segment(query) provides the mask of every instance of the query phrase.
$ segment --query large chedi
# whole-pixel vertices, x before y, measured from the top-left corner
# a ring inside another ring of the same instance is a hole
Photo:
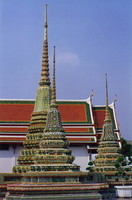
[[[118,152],[119,152],[119,144],[116,138],[113,128],[113,125],[110,116],[108,102],[108,93],[107,78],[107,74],[106,77],[106,111],[105,118],[104,122],[105,122],[103,126],[103,131],[99,145],[98,154],[95,159],[94,164],[95,164],[94,171],[98,172],[109,173],[115,173],[116,170],[115,163],[117,159],[120,155]]]
[[[71,155],[71,151],[68,149],[69,143],[66,138],[66,135],[61,123],[61,119],[60,114],[57,107],[56,100],[55,72],[55,47],[54,49],[53,75],[52,93],[51,98],[51,102],[47,116],[46,126],[42,135],[42,138],[39,144],[39,147],[34,150],[34,163],[30,165],[25,173],[16,173],[8,175],[8,182],[10,179],[10,184],[7,185],[7,189],[8,193],[6,199],[9,200],[31,199],[38,200],[36,199],[43,200],[43,199],[50,200],[57,200],[59,199],[64,200],[68,199],[72,200],[76,199],[80,200],[85,199],[102,199],[104,190],[108,193],[108,184],[104,183],[93,183],[88,184],[86,181],[88,177],[88,174],[80,171],[80,167],[73,163],[75,157]]]
[[[46,7],[44,29],[44,44],[43,49],[42,70],[41,77],[39,85],[40,85],[37,91],[36,99],[33,114],[32,112],[31,120],[29,128],[29,132],[24,143],[24,150],[21,150],[20,155],[18,158],[18,165],[13,167],[13,173],[23,173],[23,181],[26,182],[79,182],[79,177],[81,173],[80,171],[80,167],[74,164],[72,164],[74,160],[74,156],[71,155],[71,151],[68,149],[69,143],[67,140],[65,132],[62,126],[60,114],[56,102],[56,94],[55,71],[55,48],[54,46],[53,69],[53,73],[52,90],[50,84],[49,74],[48,57],[48,52],[47,29],[48,25],[47,24],[47,4]],[[41,173],[41,178],[36,174]],[[68,174],[68,176],[65,175]]]
[[[53,73],[53,79],[52,90],[51,103],[47,117],[46,127],[45,128],[41,142],[39,143],[39,147],[35,152],[34,159],[34,163],[31,167],[29,171],[24,175],[24,181],[27,182],[34,180],[36,182],[79,182],[79,177],[80,173],[79,166],[71,163],[74,161],[74,156],[71,155],[71,151],[68,149],[69,143],[66,138],[66,135],[62,126],[60,113],[59,113],[56,102],[56,98],[55,69],[55,46],[54,48],[54,52]],[[31,175],[31,179],[30,180],[29,175]],[[41,174],[41,177],[39,177],[39,174]],[[79,173],[74,173],[75,171]],[[37,176],[36,178],[36,174],[38,174]]]
[[[108,184],[104,183],[98,183],[90,184],[86,183],[89,175],[85,172],[81,172],[79,166],[73,163],[75,157],[71,155],[71,151],[68,149],[69,143],[67,140],[66,135],[61,122],[61,118],[56,101],[56,94],[55,71],[55,46],[54,49],[53,70],[53,74],[52,89],[50,87],[48,60],[47,28],[47,5],[46,7],[45,25],[44,44],[42,67],[42,71],[40,83],[37,93],[34,110],[32,114],[30,127],[29,128],[29,133],[26,138],[24,145],[25,149],[21,151],[21,153],[18,159],[18,164],[13,169],[14,173],[6,175],[5,176],[4,180],[6,180],[7,188],[8,193],[7,194],[6,199],[10,200],[31,199],[38,199],[42,200],[45,199],[49,200],[68,199],[101,199],[103,195],[102,194],[102,190],[106,189],[107,192],[108,188]]]
[[[43,136],[43,133],[46,123],[47,114],[48,112],[51,99],[51,91],[49,74],[49,70],[48,51],[48,35],[47,30],[48,26],[47,21],[47,4],[46,7],[45,11],[44,30],[44,39],[43,46],[42,63],[41,76],[38,89],[36,94],[36,98],[33,112],[31,118],[30,125],[28,129],[28,133],[24,142],[24,145],[25,149],[21,151],[20,155],[18,158],[18,162],[19,166],[15,166],[13,169],[13,172],[22,173],[20,172],[25,172],[29,170],[31,165],[34,163],[34,155],[36,150],[39,146],[39,144]]]

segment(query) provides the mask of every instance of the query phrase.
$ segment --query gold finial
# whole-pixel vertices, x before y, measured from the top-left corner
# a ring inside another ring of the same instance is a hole
[[[47,30],[48,26],[47,19],[47,3],[45,6],[45,10],[44,23],[44,40],[45,40],[49,39],[46,37],[48,37]]]
[[[117,95],[115,95],[114,102],[115,103],[116,102],[118,98],[117,99]]]
[[[90,96],[90,100],[92,100],[92,96],[94,95],[94,90],[92,89],[91,88],[92,92]]]
[[[56,103],[56,87],[55,74],[55,47],[54,45],[53,58],[53,72],[52,85],[52,89],[51,102],[51,106],[54,106],[52,105],[57,106]]]
[[[107,74],[105,74],[106,78],[106,106],[105,119],[104,121],[107,122],[111,122],[109,110],[108,99],[108,85]]]

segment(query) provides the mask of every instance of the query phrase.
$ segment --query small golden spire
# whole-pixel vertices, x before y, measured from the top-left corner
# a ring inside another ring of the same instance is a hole
[[[110,114],[109,111],[108,98],[108,85],[107,74],[105,74],[106,78],[106,107],[105,116],[105,120],[103,121],[107,122],[111,122]]]
[[[55,47],[54,45],[53,58],[53,71],[52,84],[52,89],[51,102],[51,106],[53,106],[57,107],[56,102],[56,86],[55,73]]]

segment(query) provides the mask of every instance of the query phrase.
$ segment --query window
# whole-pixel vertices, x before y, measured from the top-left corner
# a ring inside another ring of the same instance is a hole
[[[9,150],[9,145],[7,144],[0,144],[0,150]]]

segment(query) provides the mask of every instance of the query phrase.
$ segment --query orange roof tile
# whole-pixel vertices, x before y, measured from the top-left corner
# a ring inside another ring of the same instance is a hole
[[[19,132],[17,133],[24,132],[24,133],[28,132],[28,128],[22,127],[23,128],[19,127],[13,127],[13,128],[9,126],[10,127],[0,127],[0,132],[17,132],[15,133]]]
[[[30,121],[30,117],[33,110],[34,104],[34,102],[26,103],[21,102],[21,103],[14,102],[9,101],[12,103],[5,103],[7,102],[1,103],[0,104],[0,121],[7,122],[28,122]],[[58,106],[59,109],[61,114],[62,122],[86,122],[90,121],[90,114],[88,118],[87,110],[87,107],[85,102],[83,103],[81,102],[77,103],[75,102],[69,103],[63,102],[65,103],[60,102]]]
[[[93,113],[96,127],[101,128],[103,127],[105,116],[105,110],[101,109],[103,110],[93,110]]]
[[[59,111],[60,109],[61,117],[62,121],[65,122],[87,122],[88,118],[87,120],[86,109],[86,105],[84,104],[60,104],[59,106],[58,104]]]
[[[26,121],[30,121],[30,116],[33,110],[34,105],[32,104],[0,104],[0,121],[22,121],[20,122]]]
[[[81,128],[83,127],[79,128],[66,128],[65,126],[65,131],[68,132],[81,132],[85,133],[86,132],[90,132],[90,129],[88,128]]]
[[[105,107],[104,106],[100,107],[96,106],[97,107],[93,107],[93,116],[95,123],[96,128],[102,129],[104,123],[105,115]],[[109,108],[111,119],[114,127],[115,129],[115,122],[113,114],[113,109]]]

